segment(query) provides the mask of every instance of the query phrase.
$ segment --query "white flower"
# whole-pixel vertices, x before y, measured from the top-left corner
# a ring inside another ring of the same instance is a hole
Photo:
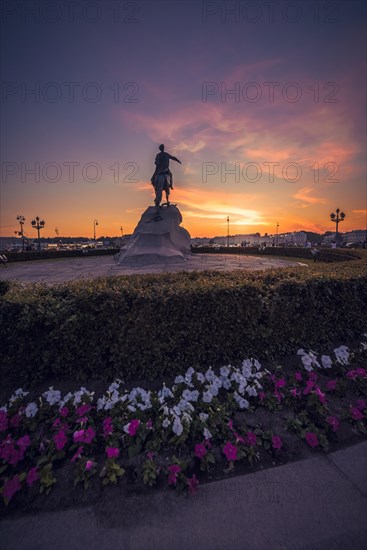
[[[136,407],[130,404],[130,405],[127,406],[127,409],[132,412],[135,412],[136,411]]]
[[[11,404],[19,398],[25,397],[25,396],[29,394],[29,392],[25,392],[22,388],[18,388],[10,398],[9,403]]]
[[[208,403],[210,403],[211,402],[213,398],[213,394],[209,391],[207,391],[203,393],[203,402]]]
[[[225,379],[223,382],[223,387],[228,390],[231,386],[231,381],[229,379]]]
[[[206,439],[210,439],[212,438],[212,434],[210,432],[207,428],[204,428],[203,433],[204,438]]]
[[[120,380],[116,380],[109,386],[108,391],[108,392],[112,392],[119,389],[121,382]]]
[[[339,348],[335,348],[334,351],[335,357],[336,355],[337,362],[343,365],[349,365],[349,354],[350,356],[349,349],[345,346],[340,346]]]
[[[167,418],[165,418],[162,423],[163,428],[167,428],[170,424],[170,420]]]
[[[326,355],[322,355],[321,358],[321,362],[323,367],[326,368],[331,368],[332,366],[332,361],[330,357],[331,356]]]
[[[162,389],[158,391],[158,396],[161,403],[162,401],[162,404],[166,397],[173,397],[173,394],[171,390],[164,385],[163,385]]]
[[[207,386],[207,390],[213,395],[211,396],[217,396],[218,394],[218,387],[216,385],[210,384],[212,385]]]
[[[317,360],[317,355],[312,351],[311,350],[308,354],[302,349],[297,350],[297,355],[301,355],[300,356],[305,369],[309,372],[311,372],[312,371],[314,366],[320,368],[321,368],[321,366]]]
[[[185,380],[188,385],[191,385],[192,376],[194,373],[195,372],[193,368],[191,366],[187,371],[185,375]]]
[[[228,378],[228,377],[230,373],[230,366],[225,366],[220,368],[220,373],[222,377],[223,378]]]
[[[201,373],[196,373],[197,380],[202,383],[206,382],[205,381],[205,376]]]
[[[200,413],[199,416],[201,421],[204,422],[206,421],[209,416],[208,414],[204,413]]]
[[[214,372],[210,366],[209,369],[206,371],[205,376],[206,380],[210,382],[214,380],[216,377],[215,373]]]
[[[183,431],[183,427],[180,418],[177,416],[175,416],[175,417],[172,429],[173,433],[175,433],[175,435],[179,436],[181,435]]]
[[[30,418],[35,416],[38,410],[38,407],[36,403],[32,402],[27,404],[25,411],[25,414],[27,418]]]
[[[246,393],[250,396],[256,397],[257,395],[257,391],[255,387],[251,386],[247,386],[246,391]]]
[[[249,402],[245,399],[240,396],[237,392],[234,392],[234,397],[237,403],[241,409],[247,409],[249,406]]]
[[[74,395],[70,392],[68,392],[66,396],[60,401],[59,406],[60,408],[64,407],[64,406],[73,396]]]
[[[61,399],[61,392],[57,390],[53,390],[53,387],[50,387],[48,391],[44,392],[43,395],[46,399],[49,404],[52,405],[59,402]]]
[[[196,402],[198,399],[199,395],[199,391],[197,390],[193,390],[185,389],[182,394],[182,398],[183,398],[188,401],[192,401]]]
[[[176,385],[177,384],[184,383],[185,381],[184,377],[180,375],[176,377],[174,381]]]
[[[123,430],[125,433],[129,433],[129,430],[130,422],[128,423],[125,425],[124,424]]]

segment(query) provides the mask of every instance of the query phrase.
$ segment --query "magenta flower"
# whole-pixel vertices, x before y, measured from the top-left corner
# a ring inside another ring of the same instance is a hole
[[[362,411],[367,408],[366,401],[364,399],[360,399],[356,401],[355,406],[358,410]]]
[[[135,436],[138,428],[140,424],[140,420],[136,419],[133,419],[130,423],[128,428],[128,432],[131,437]]]
[[[181,468],[180,466],[176,464],[171,464],[173,465],[168,466],[169,475],[168,476],[168,484],[171,485],[176,485],[177,483],[177,477],[180,472],[181,472]]]
[[[84,434],[85,430],[83,429],[75,432],[74,431],[73,438],[74,443],[79,443],[84,442]]]
[[[64,431],[62,430],[53,436],[53,439],[57,450],[62,450],[67,442],[68,441]]]
[[[281,439],[279,435],[273,435],[272,438],[272,447],[277,450],[279,450],[282,448],[283,444]]]
[[[314,387],[314,382],[311,380],[307,380],[306,384],[306,388],[304,389],[303,394],[305,395],[309,394]]]
[[[266,393],[262,391],[258,393],[260,401],[261,403],[266,397]]]
[[[231,418],[228,423],[228,425],[229,429],[233,431],[234,427],[233,426],[233,421]]]
[[[257,440],[256,436],[253,432],[249,431],[246,434],[245,439],[245,443],[250,446],[256,446],[257,442]]]
[[[194,455],[200,459],[201,459],[207,454],[207,450],[203,444],[201,443],[195,444]]]
[[[8,426],[8,419],[6,411],[0,410],[0,432],[7,430]]]
[[[147,455],[148,460],[153,460],[154,456],[154,452],[147,452],[146,457]]]
[[[113,433],[113,422],[111,417],[107,417],[107,418],[103,420],[103,436],[106,438]]]
[[[195,475],[195,473],[191,478],[187,478],[187,484],[189,488],[189,492],[190,496],[195,496],[197,492],[197,488],[199,484],[199,482]]]
[[[326,400],[325,395],[320,389],[319,387],[315,387],[315,393],[318,397],[321,404],[326,404]]]
[[[59,412],[62,417],[64,417],[68,416],[69,412],[69,411],[68,407],[62,407]]]
[[[291,395],[296,398],[297,397],[299,396],[299,390],[296,388],[294,388],[290,390]]]
[[[74,462],[81,457],[81,453],[82,454],[84,450],[84,446],[80,446],[77,451],[72,458],[71,461]]]
[[[118,457],[120,452],[118,448],[112,447],[107,447],[106,450],[107,458],[116,458]]]
[[[360,410],[356,407],[351,407],[350,412],[351,415],[354,420],[358,421],[363,419],[363,415]]]
[[[314,381],[312,382],[316,382],[318,378],[318,375],[314,372],[309,372],[308,376],[309,380]]]
[[[9,480],[6,481],[3,487],[3,496],[9,501],[11,500],[15,493],[19,491],[21,488],[21,484],[19,479],[19,475],[15,475],[14,477]]]
[[[360,367],[356,369],[356,374],[361,377],[363,378],[367,378],[367,372],[365,368],[362,368]]]
[[[26,482],[30,488],[39,478],[38,471],[37,467],[34,467],[29,470],[29,471],[26,478]]]
[[[236,460],[237,456],[237,447],[232,444],[232,443],[228,441],[225,445],[222,452],[225,454],[227,461],[232,461]]]
[[[275,384],[275,388],[281,388],[286,386],[286,382],[284,378],[280,378],[282,379],[277,380]]]
[[[79,417],[81,417],[88,413],[92,409],[91,405],[87,404],[84,404],[82,405],[76,409],[76,412]]]
[[[26,435],[17,440],[17,444],[20,449],[24,452],[31,444],[30,436]]]
[[[85,431],[84,442],[89,444],[92,443],[93,440],[95,436],[96,431],[92,428],[90,427]]]
[[[301,382],[303,378],[302,375],[302,373],[300,372],[295,372],[294,377],[296,381]]]
[[[94,464],[95,463],[91,460],[87,460],[86,464],[85,465],[85,470],[89,471],[93,468]]]
[[[306,441],[309,446],[314,448],[315,447],[319,445],[318,439],[315,433],[311,432],[307,432],[306,435]]]
[[[336,379],[334,380],[329,380],[326,385],[326,388],[330,391],[334,391],[336,388],[337,384],[337,380]]]
[[[275,388],[274,395],[279,403],[282,400],[283,396],[277,389],[276,389]]]
[[[348,378],[355,379],[358,375],[356,371],[357,370],[350,370],[346,373],[346,377]]]
[[[149,419],[146,423],[147,430],[148,429],[153,429],[153,423],[151,419]]]
[[[58,418],[53,422],[52,427],[53,429],[57,429],[61,426],[61,422],[60,418]]]
[[[327,423],[331,426],[334,432],[336,432],[338,429],[340,425],[340,423],[338,419],[336,417],[332,416],[328,416],[326,419]]]

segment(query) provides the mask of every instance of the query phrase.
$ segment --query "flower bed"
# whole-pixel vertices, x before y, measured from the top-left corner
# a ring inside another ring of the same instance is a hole
[[[312,351],[299,350],[296,368],[285,371],[280,365],[273,370],[264,369],[256,359],[245,359],[239,367],[231,365],[199,372],[190,367],[184,375],[177,376],[172,387],[163,386],[156,392],[138,387],[127,390],[120,380],[115,380],[99,399],[85,388],[63,395],[52,387],[39,397],[29,401],[27,392],[17,389],[0,411],[0,490],[6,507],[20,493],[32,499],[39,493],[49,493],[64,470],[73,476],[75,486],[80,485],[86,489],[95,482],[104,485],[122,483],[127,469],[137,482],[149,486],[163,483],[195,495],[201,480],[216,468],[228,475],[242,463],[252,466],[269,455],[273,461],[290,453],[297,437],[307,448],[327,450],[344,430],[366,435],[366,413],[367,373],[364,367],[367,356],[367,342],[363,341],[353,353],[345,346],[336,347],[331,355],[319,355]],[[286,422],[279,422],[280,411],[286,412]]]

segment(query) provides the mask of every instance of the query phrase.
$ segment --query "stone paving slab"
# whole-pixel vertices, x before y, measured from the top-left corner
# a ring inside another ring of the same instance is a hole
[[[155,491],[139,496],[133,496],[120,500],[117,486],[110,497],[99,506],[23,517],[19,519],[8,519],[0,522],[2,550],[83,550],[113,550],[289,550],[361,550],[366,547],[367,533],[366,524],[367,498],[360,489],[358,479],[349,478],[349,463],[341,463],[336,468],[334,462],[340,455],[339,451],[328,456],[321,455],[302,461],[204,485],[200,489],[196,497],[187,499],[170,491]],[[365,456],[365,443],[348,448],[349,459],[359,468]]]
[[[260,270],[298,265],[307,265],[299,262],[264,257],[237,255],[206,255],[196,254],[184,263],[173,264],[149,265],[138,268],[119,266],[113,256],[66,258],[8,263],[0,268],[0,279],[13,279],[23,282],[34,282],[57,283],[73,280],[107,275],[108,276],[153,273],[212,270],[224,271],[237,269],[242,270]]]
[[[367,441],[362,443],[356,447],[348,448],[335,452],[330,456],[330,460],[353,481],[353,482],[363,493],[367,498]]]

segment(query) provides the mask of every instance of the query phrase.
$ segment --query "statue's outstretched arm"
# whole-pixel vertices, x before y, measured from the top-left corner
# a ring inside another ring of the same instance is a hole
[[[169,157],[170,159],[175,161],[181,164],[183,163],[180,161],[180,160],[173,156],[169,155]]]

